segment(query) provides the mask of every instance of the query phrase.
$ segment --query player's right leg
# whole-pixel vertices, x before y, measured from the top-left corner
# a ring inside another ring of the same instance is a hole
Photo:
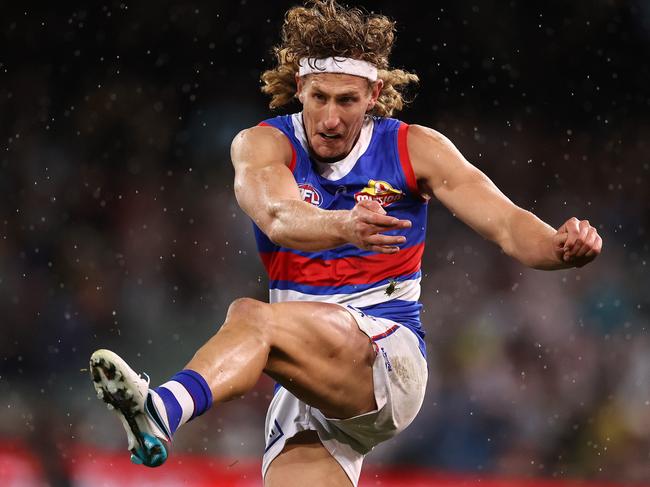
[[[160,440],[159,444],[164,446],[164,440],[170,439],[180,425],[201,414],[214,402],[223,402],[243,395],[254,386],[264,371],[302,400],[333,418],[346,418],[370,411],[376,407],[373,385],[373,367],[375,353],[368,335],[361,331],[349,310],[335,304],[306,302],[298,302],[270,304],[244,298],[231,304],[224,326],[200,348],[185,369],[161,386],[147,391],[146,383],[121,360],[113,354],[107,359],[104,351],[104,365],[96,360],[90,361],[95,386],[104,401],[115,407],[129,435],[129,446],[136,459],[149,466],[161,463],[149,457],[155,453],[148,446],[146,433]],[[133,379],[116,383],[111,374],[102,370],[113,368],[119,372],[116,377]]]
[[[147,466],[154,467],[161,465],[167,458],[167,445],[171,438],[164,425],[154,417],[147,413],[147,402],[152,403],[153,397],[149,390],[149,381],[142,378],[129,367],[121,358],[111,351],[102,349],[94,352],[90,360],[90,371],[98,397],[106,403],[109,409],[114,411],[122,423],[127,435],[128,447],[132,454],[131,459],[134,463],[143,464]],[[149,404],[149,408],[153,409],[153,404]]]

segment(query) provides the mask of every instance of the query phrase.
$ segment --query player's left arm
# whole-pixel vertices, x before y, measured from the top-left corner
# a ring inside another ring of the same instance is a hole
[[[411,124],[408,135],[408,150],[421,193],[437,198],[459,218],[483,236],[499,245],[504,252],[530,267],[548,270],[583,266],[598,256],[602,247],[602,240],[595,229],[587,220],[569,219],[556,230],[533,214],[517,206],[503,194],[485,174],[468,162],[448,139],[434,130]]]

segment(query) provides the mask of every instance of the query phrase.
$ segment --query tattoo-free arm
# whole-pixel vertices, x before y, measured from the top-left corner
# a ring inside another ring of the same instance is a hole
[[[323,250],[350,243],[362,248],[384,253],[398,252],[397,244],[403,243],[403,237],[383,235],[385,231],[410,226],[410,222],[387,216],[382,208],[375,202],[364,202],[357,205],[351,210],[323,210],[302,200],[297,184],[288,166],[292,158],[292,149],[286,137],[277,129],[270,127],[254,127],[240,132],[233,141],[231,148],[231,156],[235,170],[235,192],[239,205],[275,244],[304,251]]]
[[[573,226],[567,221],[558,231],[530,212],[518,207],[502,193],[486,175],[468,162],[446,137],[431,129],[414,125],[409,127],[408,148],[418,182],[424,193],[437,198],[459,218],[483,236],[499,245],[505,253],[515,258],[527,266],[539,269],[557,269],[583,265],[594,258],[600,251],[599,237],[591,239],[594,246],[580,254],[573,244],[578,239],[572,237]],[[585,225],[576,231],[585,233]],[[586,230],[594,235],[595,229],[591,228]],[[567,242],[572,246],[567,249]]]

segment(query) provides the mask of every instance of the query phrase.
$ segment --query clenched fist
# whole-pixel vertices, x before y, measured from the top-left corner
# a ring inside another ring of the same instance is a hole
[[[595,228],[591,226],[588,220],[582,220],[572,217],[561,226],[554,237],[554,251],[559,260],[570,266],[581,267],[592,261],[600,254],[602,247],[602,239]]]

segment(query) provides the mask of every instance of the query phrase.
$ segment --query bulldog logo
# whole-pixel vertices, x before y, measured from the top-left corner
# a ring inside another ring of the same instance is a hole
[[[356,193],[355,194],[355,201],[358,202],[365,200],[373,200],[379,202],[382,207],[385,207],[403,198],[404,194],[401,190],[394,188],[387,182],[383,181],[369,180],[367,186],[362,190]]]

